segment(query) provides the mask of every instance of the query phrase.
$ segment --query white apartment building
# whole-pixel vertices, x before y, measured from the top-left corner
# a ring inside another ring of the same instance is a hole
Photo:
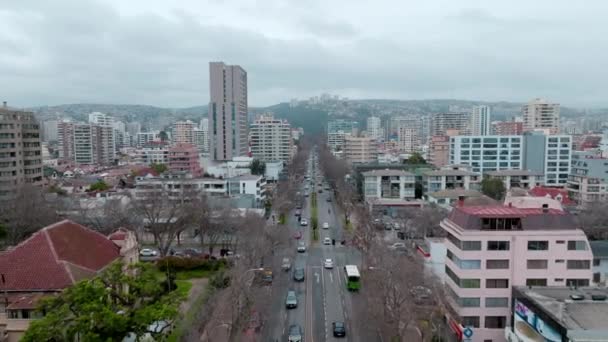
[[[414,127],[402,126],[400,125],[397,129],[397,141],[398,147],[400,152],[407,153],[413,153],[411,152],[419,151],[421,147],[420,130],[418,127]]]
[[[364,180],[364,197],[366,201],[380,199],[406,200],[415,198],[415,174],[400,170],[385,169],[383,170],[373,170],[362,173]]]
[[[369,137],[376,140],[377,141],[381,141],[384,137],[384,133],[381,125],[381,121],[380,117],[372,116],[367,118],[367,128],[366,130]]]
[[[539,172],[527,170],[498,170],[496,171],[489,171],[484,174],[490,177],[496,178],[501,180],[505,186],[506,191],[512,188],[519,188],[529,190],[535,187],[544,185],[544,175]]]
[[[608,197],[608,159],[591,152],[587,152],[575,151],[572,156],[570,173],[567,183],[567,188],[570,194],[570,197],[580,205],[588,205],[600,201],[605,201]]]
[[[135,162],[138,163],[147,165],[154,164],[168,164],[169,158],[169,152],[168,148],[164,147],[146,147],[135,150]]]
[[[208,153],[209,142],[208,131],[197,128],[194,128],[193,133],[194,144],[197,148],[197,150],[201,153]]]
[[[281,161],[286,162],[290,161],[293,155],[293,141],[291,133],[291,125],[285,120],[275,118],[271,115],[263,115],[254,121],[250,128],[250,143],[252,156],[257,159],[267,162],[276,161]]]
[[[544,99],[540,98],[537,98],[522,106],[523,125],[524,131],[528,131],[536,129],[548,129],[551,134],[559,134],[560,106],[558,103],[551,103]]]
[[[263,204],[266,198],[266,180],[263,176],[259,175],[243,175],[235,177],[228,179],[228,190],[230,195],[238,195],[240,194],[255,195],[256,201],[259,205]]]
[[[377,145],[376,140],[370,137],[358,137],[347,136],[345,139],[345,144],[344,155],[347,162],[352,163],[369,163],[376,162],[378,156]]]
[[[328,145],[332,151],[339,151],[343,150],[347,136],[351,136],[350,132],[339,131],[336,131],[332,132],[328,132],[327,135],[327,141]]]
[[[458,130],[461,134],[465,134],[469,125],[470,117],[469,113],[463,112],[449,112],[447,113],[435,113],[431,115],[430,122],[430,136],[446,135],[447,130],[453,129]]]
[[[77,123],[72,125],[73,153],[73,161],[77,164],[89,165],[97,163],[94,154],[94,138],[93,136],[94,132],[93,125],[81,123]]]
[[[470,129],[471,135],[478,136],[492,135],[491,126],[491,107],[484,105],[478,105],[473,108],[470,119]]]
[[[195,144],[194,137],[194,130],[195,126],[194,122],[188,120],[186,121],[179,121],[175,122],[172,126],[172,142],[175,144],[185,143],[186,144]]]
[[[94,142],[95,163],[102,165],[109,165],[113,163],[115,159],[116,145],[114,127],[114,121],[112,117],[106,114],[98,112],[89,113],[89,123],[92,124],[92,131]]]
[[[449,165],[437,170],[428,171],[423,173],[423,186],[425,193],[432,193],[445,190],[453,189],[474,190],[478,189],[481,176],[477,173],[470,171],[470,168],[460,165]]]
[[[161,140],[160,131],[153,131],[149,132],[141,132],[137,133],[136,138],[137,147],[140,148],[144,147],[146,145],[151,142],[160,142]]]
[[[43,122],[42,127],[43,125],[43,141],[48,142],[53,141],[57,141],[58,139],[58,120],[48,120]]]

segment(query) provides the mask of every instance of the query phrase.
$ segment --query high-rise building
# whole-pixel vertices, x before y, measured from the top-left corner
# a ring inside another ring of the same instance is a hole
[[[446,135],[447,136],[432,136],[429,143],[429,162],[437,167],[442,167],[448,164],[449,160],[450,137]]]
[[[291,125],[285,120],[277,119],[270,115],[262,115],[251,125],[250,132],[250,136],[251,150],[253,158],[261,160],[266,162],[279,161],[287,162],[291,160],[293,149],[293,140],[291,134]]]
[[[43,122],[43,138],[42,140],[46,142],[57,141],[58,139],[58,120],[48,120]]]
[[[114,130],[114,121],[112,117],[103,113],[95,112],[90,114],[89,115],[89,123],[93,126],[91,130],[92,134],[94,153],[94,163],[101,165],[110,165],[114,163],[116,152],[116,144]]]
[[[129,135],[133,137],[136,136],[140,131],[141,133],[141,124],[138,122],[130,122],[126,124],[126,130],[129,134]]]
[[[203,130],[199,128],[194,128],[193,131],[193,136],[194,144],[199,152],[202,153],[208,153],[208,136],[207,131]]]
[[[376,140],[370,137],[360,137],[347,136],[345,139],[345,151],[344,155],[346,160],[350,163],[368,163],[377,162],[378,157],[377,144]]]
[[[95,142],[96,139],[94,125],[82,123],[76,123],[72,124],[73,130],[72,142],[73,146],[73,154],[72,161],[78,164],[88,165],[97,163],[95,153],[96,149]]]
[[[210,151],[213,160],[230,160],[234,157],[247,155],[248,151],[248,115],[247,74],[245,70],[237,65],[227,65],[222,62],[210,62],[210,103],[208,109],[209,113]]]
[[[383,140],[384,136],[380,117],[372,116],[367,118],[367,129],[366,127],[367,134],[370,138],[374,139],[378,142],[382,140]]]
[[[0,138],[2,138],[0,145],[0,200],[10,199],[15,194],[17,189],[24,184],[35,184],[42,181],[43,171],[42,154],[40,140],[40,127],[33,113],[14,109],[7,107],[5,101],[0,109]]]
[[[469,114],[465,112],[450,112],[446,113],[436,113],[432,114],[430,121],[430,136],[445,135],[448,129],[455,129],[459,130],[462,134],[466,133],[469,122]]]
[[[484,105],[478,105],[473,108],[470,119],[470,129],[471,135],[481,136],[488,135],[492,135],[491,128],[491,107]]]
[[[194,122],[189,120],[185,121],[179,121],[175,122],[172,126],[172,140],[174,144],[194,144],[194,130],[195,126]]]
[[[503,121],[494,123],[494,135],[521,135],[523,132],[523,122],[509,121]]]
[[[149,132],[139,132],[136,136],[136,143],[138,148],[141,148],[152,142],[160,142],[161,138],[160,131],[153,131]]]
[[[549,130],[551,134],[559,134],[560,106],[558,103],[551,103],[544,99],[538,98],[532,100],[528,103],[522,106],[523,124],[524,131],[529,131],[537,129]]]
[[[66,120],[62,120],[58,122],[58,155],[59,159],[65,162],[73,161],[74,153],[74,123]]]
[[[449,322],[458,338],[462,337],[462,327],[468,327],[474,331],[474,341],[505,341],[505,328],[513,325],[511,312],[513,287],[522,286],[533,288],[540,286],[582,287],[589,286],[592,280],[592,268],[593,257],[586,235],[578,226],[572,215],[564,211],[559,201],[544,197],[509,197],[502,205],[468,206],[465,200],[459,200],[448,216],[439,224],[447,236],[445,243],[447,251],[445,263],[445,281],[449,298],[447,302],[455,317],[450,317]],[[528,336],[543,336],[527,326],[521,329],[517,321],[517,330]],[[538,297],[541,302],[547,297]],[[560,306],[554,306],[559,313]],[[537,319],[534,324],[539,327]]]
[[[420,130],[415,127],[399,126],[397,133],[397,141],[398,147],[401,152],[407,153],[411,153],[417,151],[421,148],[420,136],[419,135]]]
[[[169,167],[168,165],[169,171],[176,173],[185,173],[193,176],[194,177],[200,177],[202,173],[199,160],[199,154],[197,148],[191,144],[185,144],[179,143],[169,148],[168,157]]]

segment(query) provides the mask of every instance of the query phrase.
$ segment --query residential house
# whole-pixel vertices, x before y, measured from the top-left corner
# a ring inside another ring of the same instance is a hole
[[[544,182],[544,177],[542,173],[528,170],[499,170],[497,171],[490,171],[484,172],[487,176],[500,179],[504,184],[506,191],[512,188],[533,189],[534,187],[541,186]]]

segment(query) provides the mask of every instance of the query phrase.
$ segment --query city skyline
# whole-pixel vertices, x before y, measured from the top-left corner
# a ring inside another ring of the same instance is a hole
[[[350,98],[422,99],[429,98],[452,98],[524,102],[533,97],[549,98],[566,106],[595,107],[608,104],[602,95],[604,74],[599,68],[608,53],[602,38],[606,29],[597,23],[605,3],[537,2],[533,4],[481,4],[472,2],[421,4],[411,4],[386,1],[379,6],[341,2],[326,3],[315,1],[303,6],[295,2],[266,2],[262,4],[208,2],[204,3],[186,2],[176,5],[160,2],[66,1],[47,4],[31,1],[3,4],[0,8],[0,17],[9,25],[0,35],[3,79],[12,85],[4,95],[9,102],[19,107],[68,103],[134,103],[175,107],[185,107],[207,103],[207,62],[218,60],[243,66],[250,74],[251,106],[269,105],[296,97],[304,98],[324,92],[337,93]],[[64,13],[99,13],[100,21]],[[233,21],[208,13],[232,13]],[[381,20],[382,25],[368,25]]]

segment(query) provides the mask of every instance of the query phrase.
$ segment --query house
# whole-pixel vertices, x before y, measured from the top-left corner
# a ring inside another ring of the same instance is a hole
[[[576,202],[569,197],[568,189],[565,189],[539,186],[533,188],[528,191],[528,195],[535,197],[546,197],[554,199],[558,201],[565,207],[575,206]]]
[[[132,232],[122,229],[115,232],[108,237],[69,220],[64,220],[43,228],[18,245],[0,254],[0,273],[3,279],[3,288],[0,317],[0,341],[17,342],[28,327],[32,319],[39,318],[41,314],[36,309],[38,301],[45,296],[56,294],[82,280],[94,277],[114,261],[121,260],[127,263],[138,262],[138,248],[135,236]]]
[[[381,212],[388,215],[397,210],[408,207],[421,207],[423,202],[415,200],[415,174],[397,169],[376,169],[371,171],[362,172],[363,179],[363,192],[365,201],[369,208],[373,212]]]

